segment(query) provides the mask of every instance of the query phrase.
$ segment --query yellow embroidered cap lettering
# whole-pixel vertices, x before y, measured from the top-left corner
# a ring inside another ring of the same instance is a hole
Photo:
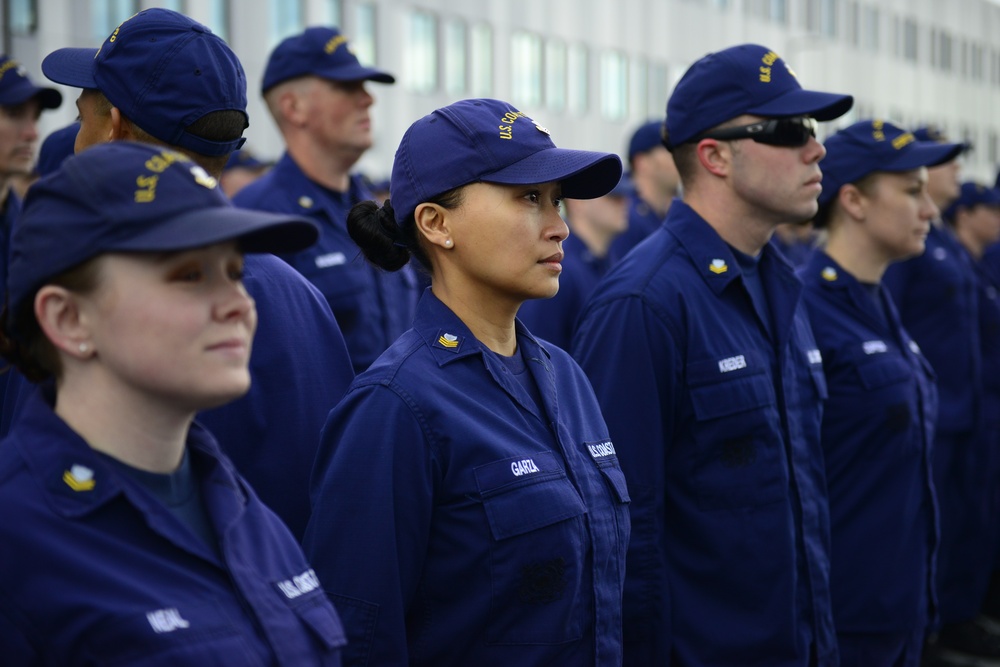
[[[63,472],[63,481],[73,490],[78,492],[85,491],[90,491],[94,489],[96,483],[93,477],[93,471],[85,466],[76,464],[71,467],[71,469]]]
[[[716,274],[720,274],[724,273],[728,271],[728,267],[725,261],[721,259],[714,259],[709,266],[710,271]]]

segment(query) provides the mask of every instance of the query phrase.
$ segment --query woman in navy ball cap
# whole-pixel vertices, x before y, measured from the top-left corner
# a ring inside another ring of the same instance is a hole
[[[343,633],[335,612],[289,530],[255,495],[209,433],[193,421],[196,412],[234,400],[250,389],[248,363],[258,315],[242,283],[243,252],[274,252],[305,248],[317,238],[316,226],[304,219],[234,209],[207,172],[176,151],[149,145],[115,141],[85,150],[31,187],[13,236],[10,278],[0,334],[0,352],[28,378],[37,382],[0,450],[0,645],[3,665],[339,665]]]
[[[621,177],[621,160],[615,155],[556,148],[546,128],[505,102],[480,99],[457,102],[425,116],[408,128],[395,155],[390,184],[391,201],[380,208],[373,202],[356,205],[347,221],[350,232],[370,260],[389,271],[403,267],[412,256],[430,273],[431,285],[421,298],[414,323],[353,385],[328,419],[314,475],[314,510],[303,544],[345,622],[349,644],[344,663],[355,665],[618,665],[621,660],[621,600],[629,522],[625,481],[590,384],[566,352],[536,340],[515,317],[524,300],[549,297],[557,292],[567,226],[558,213],[560,198],[593,198],[609,193]]]
[[[920,664],[923,642],[935,608],[932,579],[939,531],[931,453],[937,410],[937,393],[932,368],[904,327],[888,290],[881,283],[889,264],[922,254],[932,219],[939,213],[927,191],[927,168],[953,159],[961,150],[961,145],[919,141],[911,133],[885,120],[863,120],[828,137],[816,227],[825,231],[825,241],[798,272],[805,285],[804,298],[821,355],[829,394],[823,413],[821,438],[826,466],[831,526],[831,597],[842,667],[915,667]]]

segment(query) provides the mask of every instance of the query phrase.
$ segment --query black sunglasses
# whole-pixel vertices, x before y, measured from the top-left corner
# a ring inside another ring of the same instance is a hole
[[[815,119],[808,117],[793,117],[770,119],[743,126],[730,127],[708,132],[700,135],[691,141],[699,141],[707,138],[725,141],[743,139],[751,139],[756,142],[770,145],[792,147],[800,147],[806,145],[810,139],[815,137],[817,124]]]

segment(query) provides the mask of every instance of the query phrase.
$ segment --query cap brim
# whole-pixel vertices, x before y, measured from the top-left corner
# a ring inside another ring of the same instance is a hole
[[[503,184],[537,184],[551,182],[561,182],[563,197],[575,199],[592,199],[606,195],[618,184],[622,175],[622,163],[617,155],[607,153],[557,148],[549,148],[537,152],[505,168],[482,177],[481,181]]]
[[[819,121],[828,121],[840,117],[849,111],[853,105],[853,96],[798,89],[788,92],[761,105],[748,109],[746,113],[768,117],[809,116]]]
[[[386,72],[372,68],[356,65],[333,68],[321,72],[317,72],[316,75],[334,81],[372,81],[389,84],[395,83],[395,77]]]
[[[905,171],[925,167],[932,167],[946,163],[958,157],[964,151],[964,145],[960,144],[929,142],[916,142],[903,154],[899,155],[897,159],[881,167],[880,171]]]
[[[317,225],[308,219],[228,206],[193,211],[171,218],[138,236],[116,244],[114,250],[142,252],[169,252],[201,247],[236,240],[245,252],[289,253],[299,251],[309,247],[318,239],[319,231]]]
[[[18,105],[24,103],[33,98],[38,100],[40,105],[44,109],[54,109],[59,107],[62,102],[62,94],[57,90],[53,88],[46,88],[29,85],[25,85],[6,97],[0,100],[0,104],[8,106]]]
[[[41,66],[42,72],[48,79],[61,84],[84,89],[97,89],[98,86],[94,77],[94,61],[98,50],[85,48],[63,48],[52,52],[43,59]]]

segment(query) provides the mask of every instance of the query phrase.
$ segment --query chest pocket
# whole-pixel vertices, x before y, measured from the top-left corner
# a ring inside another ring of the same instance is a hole
[[[88,653],[94,657],[94,664],[113,666],[158,667],[173,667],[177,665],[203,665],[207,667],[223,667],[229,665],[264,666],[262,658],[243,634],[247,630],[236,626],[224,608],[213,601],[201,601],[157,610],[137,611],[130,615],[110,617],[88,632]]]
[[[524,456],[506,459],[481,466],[474,470],[485,513],[490,541],[490,564],[492,587],[492,601],[487,633],[488,644],[555,644],[578,640],[582,635],[590,605],[588,587],[590,579],[586,564],[588,538],[584,518],[586,506],[567,476],[560,458],[551,452],[536,452]]]
[[[747,365],[722,373],[718,361],[692,362],[686,368],[694,416],[693,431],[695,446],[688,459],[699,507],[707,511],[760,506],[783,500],[787,495],[787,473],[782,439],[777,424],[778,417],[773,387],[763,365],[763,357],[746,355],[744,361]]]
[[[369,287],[371,278],[368,274],[363,258],[358,257],[358,250],[334,251],[328,249],[321,251],[316,250],[281,256],[321,291],[329,303],[341,328],[348,331],[359,322],[364,293]]]
[[[867,396],[866,402],[869,407],[859,407],[863,410],[870,410],[873,405],[881,408],[878,414],[872,414],[873,419],[880,419],[888,434],[901,434],[911,430],[916,435],[919,430],[919,416],[917,412],[916,383],[915,373],[925,372],[922,367],[918,370],[908,364],[906,360],[894,354],[883,354],[860,359],[856,367],[861,386],[866,390]],[[904,440],[904,451],[920,452],[920,437],[913,437]],[[880,455],[897,453],[882,447],[873,447],[871,451]]]

